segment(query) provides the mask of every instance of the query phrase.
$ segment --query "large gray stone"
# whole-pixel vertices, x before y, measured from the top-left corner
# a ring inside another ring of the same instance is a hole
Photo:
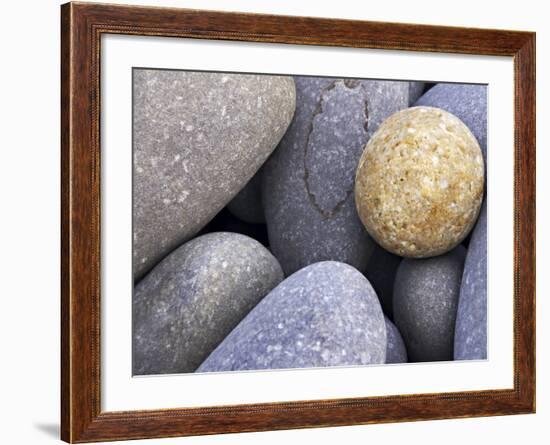
[[[156,374],[192,372],[267,293],[283,279],[282,269],[270,252],[255,240],[239,234],[218,232],[209,234],[193,239],[177,249],[163,260],[135,287],[133,302],[133,374]]]
[[[393,319],[393,290],[396,272],[402,258],[387,251],[376,244],[367,265],[365,275],[375,290],[377,294],[385,314],[391,319]]]
[[[133,256],[134,278],[139,279],[166,254],[194,235],[239,192],[266,160],[285,132],[295,110],[295,89],[292,77],[138,69],[134,71],[134,193],[133,203],[134,225],[134,247]]]
[[[486,169],[487,161],[487,85],[439,83],[430,89],[416,101],[415,106],[428,106],[440,108],[453,114],[459,118],[470,130],[476,138],[480,146]]]
[[[375,293],[366,278],[351,266],[336,262],[322,262],[308,266],[289,277],[267,295],[225,339],[199,368],[197,372],[289,368],[298,368],[372,364],[385,362],[386,352],[386,328],[383,314]]]
[[[393,297],[394,321],[402,335],[405,343],[409,359],[413,362],[428,361],[444,361],[453,359],[453,351],[455,324],[465,253],[465,248],[460,245],[444,255],[423,259],[404,259],[400,265],[397,272]]]
[[[263,208],[261,187],[262,179],[262,173],[263,169],[260,169],[227,206],[228,210],[235,216],[243,221],[248,223],[261,224],[266,222]]]
[[[481,212],[471,237],[466,258],[460,292],[455,332],[454,349],[454,360],[487,359],[487,215],[486,202],[484,202]]]
[[[353,193],[356,167],[367,141],[386,117],[409,105],[409,82],[378,81],[365,81],[324,78],[296,77],[297,108],[291,125],[277,148],[264,167],[263,176],[263,201],[271,248],[287,275],[315,262],[330,260],[346,262],[363,272],[373,247],[373,243],[359,219],[355,206]]]
[[[399,331],[395,325],[386,317],[385,319],[387,331],[387,340],[386,359],[386,363],[407,363],[407,353],[405,345],[401,335]]]

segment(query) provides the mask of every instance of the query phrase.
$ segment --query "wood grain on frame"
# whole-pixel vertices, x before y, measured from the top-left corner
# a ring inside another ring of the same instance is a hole
[[[69,3],[61,6],[61,233],[61,437],[67,442],[82,442],[285,429],[465,417],[531,413],[535,411],[535,33],[523,32],[264,15],[82,3]],[[120,412],[100,412],[100,147],[99,143],[100,83],[100,37],[105,33],[335,46],[506,56],[514,57],[515,88],[514,336],[514,389],[500,390],[290,402],[219,407]]]

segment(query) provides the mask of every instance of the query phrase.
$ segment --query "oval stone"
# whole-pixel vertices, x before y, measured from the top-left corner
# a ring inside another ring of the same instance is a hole
[[[198,366],[265,295],[283,279],[282,269],[271,253],[258,242],[243,235],[221,232],[204,235],[184,244],[159,263],[134,289],[133,308],[133,373],[138,375],[149,374],[182,373],[195,371]]]
[[[386,356],[386,328],[382,311],[375,293],[366,278],[354,268],[346,264],[335,262],[320,262],[300,270],[286,279],[263,299],[214,351],[199,368],[197,372],[320,367],[384,363]]]
[[[292,77],[139,69],[134,71],[134,191],[133,195],[134,231],[133,267],[135,280],[139,279],[163,257],[179,245],[192,237],[238,193],[265,161],[283,136],[291,120],[295,107],[295,87]]]
[[[429,107],[413,107],[396,113],[385,121],[368,143],[362,156],[357,170],[355,190],[355,199],[359,215],[370,235],[385,249],[400,256],[422,258],[439,255],[452,249],[466,237],[475,223],[483,197],[484,185],[484,164],[479,145],[469,129],[455,116],[443,110]]]
[[[396,277],[394,293],[394,321],[397,327],[402,334],[410,361],[415,362],[452,360],[456,317],[465,253],[464,247],[459,246],[447,254],[426,259],[411,259],[405,258],[399,266]]]
[[[354,177],[356,168],[365,144],[383,120],[393,112],[408,107],[410,90],[408,82],[379,81],[364,81],[343,79],[296,77],[297,108],[292,123],[275,151],[266,164],[263,173],[263,200],[271,249],[288,275],[312,263],[328,260],[344,262],[364,272],[373,244],[358,218],[353,199]]]
[[[487,359],[487,211],[485,202],[471,237],[466,257],[460,293],[455,331],[454,350],[454,356],[455,360]]]
[[[387,338],[386,361],[387,364],[396,363],[407,363],[407,353],[405,345],[401,335],[399,331],[395,325],[386,317],[385,319],[387,332]]]

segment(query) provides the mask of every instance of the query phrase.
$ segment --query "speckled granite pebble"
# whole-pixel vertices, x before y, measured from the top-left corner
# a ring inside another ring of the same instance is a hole
[[[448,84],[442,83],[436,85],[426,92],[415,104],[417,106],[428,106],[440,108],[451,113],[459,118],[470,130],[476,138],[480,146],[486,166],[487,158],[486,159],[487,144],[487,85],[459,84]]]
[[[386,317],[385,318],[386,325],[387,331],[387,340],[386,359],[386,363],[407,363],[407,353],[405,345],[401,335],[399,331],[395,325]]]
[[[391,319],[393,319],[393,305],[392,300],[395,277],[398,267],[401,262],[402,258],[387,251],[378,245],[375,246],[366,268],[365,275],[373,287],[379,299],[385,314]]]
[[[487,359],[487,210],[485,201],[473,232],[466,257],[460,293],[455,331],[454,356],[455,360]]]
[[[133,372],[138,375],[147,374],[182,373],[194,371],[207,356],[265,295],[283,279],[281,267],[269,251],[256,241],[242,235],[221,232],[204,235],[188,242],[174,251],[159,264],[135,287],[133,302]]]
[[[459,246],[453,250],[441,256],[425,259],[404,259],[399,267],[396,277],[394,292],[394,322],[401,333],[406,346],[409,360],[413,362],[424,361],[444,361],[453,359],[453,351],[455,324],[465,253],[464,247]]]
[[[285,132],[295,110],[295,89],[292,77],[138,69],[134,71],[134,191],[133,198],[134,232],[133,268],[135,280],[139,279],[166,254],[194,235],[239,192],[265,161]]]
[[[263,200],[271,248],[287,275],[315,262],[330,260],[345,262],[363,271],[368,260],[373,244],[358,218],[353,199],[354,177],[356,167],[366,142],[385,118],[396,111],[407,107],[409,103],[409,82],[343,80],[339,79],[296,77],[297,108],[293,120],[287,132],[265,166],[263,174]]]
[[[232,200],[227,206],[228,210],[235,216],[245,222],[257,224],[265,223],[265,217],[262,202],[261,186],[262,180],[262,173],[263,169],[260,169]]]
[[[197,372],[320,367],[384,363],[386,356],[386,328],[383,314],[374,291],[364,276],[351,266],[336,262],[320,262],[302,269],[289,277],[266,296],[214,351],[199,368]]]
[[[428,107],[413,107],[396,113],[388,118],[369,141],[361,158],[357,171],[355,190],[355,199],[359,215],[370,235],[385,249],[400,256],[423,258],[442,254],[452,249],[466,237],[476,221],[483,196],[484,184],[484,164],[479,145],[470,131],[459,119],[444,110]]]

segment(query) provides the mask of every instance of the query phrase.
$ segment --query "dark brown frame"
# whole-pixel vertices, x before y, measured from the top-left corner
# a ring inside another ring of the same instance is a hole
[[[69,443],[329,426],[527,413],[535,412],[535,33],[524,32],[265,15],[83,3],[69,3],[61,6],[61,222],[62,241],[61,248],[61,438]],[[105,33],[231,40],[489,55],[513,56],[515,72],[515,182],[514,261],[514,389],[501,390],[322,400],[218,407],[122,412],[102,412],[100,408],[100,167],[99,123],[100,103],[100,36]]]

